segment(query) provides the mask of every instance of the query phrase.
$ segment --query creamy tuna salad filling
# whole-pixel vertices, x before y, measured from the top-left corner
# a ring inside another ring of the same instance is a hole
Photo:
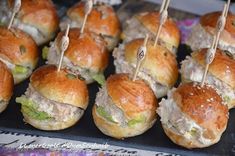
[[[17,102],[21,102],[22,104],[22,111],[27,114],[36,119],[41,120],[49,119],[61,122],[65,122],[70,120],[78,116],[79,116],[79,118],[83,115],[84,111],[83,109],[67,104],[54,101],[47,98],[46,98],[39,93],[30,85],[29,86],[27,90],[24,95],[19,98],[16,99]],[[29,104],[26,106],[27,105],[23,102],[24,100],[31,104]],[[34,115],[31,113],[35,113]],[[29,107],[31,108],[26,108]]]
[[[116,65],[116,72],[119,73],[130,73],[130,74],[134,73],[135,67],[137,65],[133,64],[129,64],[126,60],[125,62],[124,49],[124,44],[120,44],[119,47],[114,50],[113,55],[115,59],[114,62],[115,67]],[[166,95],[169,88],[166,86],[162,85],[153,78],[149,73],[149,71],[143,68],[142,68],[138,74],[138,77],[146,81],[153,91],[156,97],[158,98],[162,97]]]
[[[98,74],[88,69],[82,68],[73,64],[65,55],[63,58],[62,68],[66,68],[72,73],[76,75],[80,75],[81,76],[85,79],[87,83],[89,83],[93,82],[93,75],[94,75]],[[60,58],[60,53],[58,47],[53,43],[51,43],[51,47],[49,49],[47,56],[47,64],[51,64],[58,65]],[[92,64],[92,59],[90,59],[90,64]]]
[[[204,68],[194,60],[190,57],[188,55],[184,61],[182,61],[181,71],[180,69],[182,76],[186,81],[190,81],[201,82],[204,72]],[[207,83],[217,89],[218,93],[223,96],[222,97],[225,102],[228,103],[232,100],[235,100],[235,92],[231,87],[208,72],[206,79],[206,83]],[[229,66],[225,72],[229,74],[230,73]]]
[[[205,138],[203,135],[203,132],[206,131],[192,120],[186,117],[187,116],[183,113],[175,102],[173,98],[173,93],[175,90],[176,89],[172,89],[172,90],[168,92],[168,99],[162,99],[162,100],[159,104],[159,109],[158,107],[157,112],[161,118],[161,123],[171,130],[172,132],[173,130],[176,134],[184,136],[186,139],[190,140],[194,139],[201,143],[202,144],[209,144],[211,143],[210,139]]]
[[[107,114],[110,115],[111,121],[112,121],[121,125],[125,125],[125,124],[127,121],[127,119],[126,119],[124,114],[122,110],[115,105],[112,101],[112,100],[109,96],[107,92],[107,90],[106,86],[103,86],[99,91],[96,98],[96,104],[98,107],[102,107]]]
[[[145,38],[145,35],[148,34],[151,38],[155,38],[155,34],[154,34],[145,27],[136,17],[132,17],[131,19],[127,20],[124,26],[125,29],[123,30],[124,38],[124,43],[126,43],[133,40],[134,39],[141,38]],[[159,38],[159,43],[164,46],[170,51],[174,54],[176,54],[177,50],[177,48],[165,42],[160,39]]]
[[[15,27],[16,27],[27,33],[32,36],[32,37],[37,44],[38,45],[42,44],[43,43],[47,40],[46,36],[39,30],[35,27],[31,26],[27,24],[22,23],[19,19],[15,18],[12,26]],[[2,0],[0,3],[0,24],[7,25],[8,25],[9,22],[11,17],[11,12],[9,11],[10,9],[8,7],[7,2],[6,0]]]
[[[25,79],[31,75],[32,71],[33,70],[29,67],[22,66],[20,65],[16,65],[8,61],[7,60],[0,57],[0,61],[2,61],[11,71],[13,75],[14,79],[14,83],[17,83],[22,80]]]
[[[193,26],[192,32],[188,39],[187,38],[186,44],[190,46],[193,51],[204,48],[209,48],[211,45],[213,40],[213,36],[204,29],[201,25],[202,24],[199,24],[194,27]],[[235,46],[231,44],[232,45],[230,45],[222,40],[219,40],[218,47],[218,48],[228,52],[232,54],[235,59]]]

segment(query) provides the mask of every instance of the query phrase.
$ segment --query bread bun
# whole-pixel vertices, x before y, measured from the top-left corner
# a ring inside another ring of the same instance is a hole
[[[75,77],[70,78],[70,76],[66,71],[62,69],[58,72],[57,71],[57,67],[52,65],[47,65],[39,68],[33,73],[30,79],[30,82],[34,89],[38,92],[43,96],[49,99],[60,103],[64,103],[77,107],[84,109],[86,109],[88,105],[88,90],[86,85],[85,82]]]

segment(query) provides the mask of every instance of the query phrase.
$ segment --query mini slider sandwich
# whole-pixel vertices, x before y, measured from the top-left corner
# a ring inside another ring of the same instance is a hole
[[[7,66],[11,71],[13,75],[14,79],[14,83],[17,84],[22,81],[28,78],[37,64],[38,60],[38,49],[36,44],[34,40],[30,36],[19,29],[15,28],[8,29],[4,27],[0,27],[0,61],[1,61],[7,65]]]
[[[108,60],[109,54],[105,46],[106,44],[102,37],[95,34],[91,32],[86,31],[82,34],[80,33],[80,29],[76,28],[71,28],[69,33],[70,43],[68,48],[65,52],[63,59],[62,67],[67,69],[72,73],[76,75],[79,75],[85,79],[87,83],[91,83],[95,80],[102,84],[104,80],[104,78],[103,73],[108,64]],[[62,36],[66,33],[63,31],[58,34],[54,42],[51,43],[51,47],[48,49],[49,48],[44,48],[44,57],[48,59],[47,63],[50,64],[58,64],[59,58],[61,54],[59,49]]]
[[[57,67],[53,65],[47,65],[39,68],[31,75],[29,86],[25,94],[20,97],[16,98],[16,102],[21,104],[21,111],[24,117],[24,121],[29,124],[36,128],[43,130],[59,130],[67,128],[72,126],[83,116],[84,112],[88,105],[88,92],[87,87],[85,82],[78,77],[66,71],[66,69],[60,69],[60,71],[57,71]]]
[[[92,112],[93,118],[96,125],[102,133],[109,136],[120,139],[131,137],[139,135],[143,133],[153,126],[156,120],[156,116],[157,100],[154,95],[152,91],[146,83],[142,80],[138,80],[132,81],[128,74],[117,74],[111,76],[107,79],[106,84],[101,88],[97,94],[96,100]]]
[[[179,86],[179,87],[168,92],[168,98],[161,101],[157,110],[157,112],[161,118],[162,126],[166,134],[174,143],[187,148],[201,148],[210,146],[216,143],[220,140],[222,134],[225,130],[227,126],[228,118],[228,108],[223,104],[222,99],[216,91],[212,88],[206,84],[202,87],[196,83],[187,83]]]
[[[10,71],[5,64],[0,61],[0,76],[1,74],[0,79],[0,113],[4,111],[6,108],[13,93],[14,82],[13,77]]]
[[[110,52],[118,43],[120,36],[121,29],[120,22],[115,12],[112,7],[106,4],[103,4],[99,3],[94,5],[93,6],[93,7],[87,18],[85,29],[95,33],[102,36],[107,43],[107,47]],[[84,20],[85,12],[85,3],[86,2],[82,1],[76,4],[67,11],[67,15],[62,21],[60,24],[60,28],[63,30],[65,29],[67,24],[70,24],[71,27],[76,27],[81,28]]]
[[[208,73],[205,82],[213,86],[222,95],[223,99],[228,106],[229,108],[233,108],[235,105],[235,60],[229,56],[221,50],[217,49],[216,51],[214,60],[210,65],[208,69]],[[185,60],[183,61],[182,62],[181,70],[180,70],[183,83],[188,82],[194,81],[199,83],[202,79],[205,68],[206,65],[205,60],[207,49],[203,49],[192,53],[192,56],[187,56]]]
[[[178,71],[177,62],[175,57],[169,50],[162,46],[158,45],[155,48],[153,45],[153,41],[149,41],[147,44],[147,52],[146,57],[138,74],[138,77],[144,80],[150,86],[154,93],[157,97],[158,98],[162,97],[166,95],[168,90],[173,87],[177,80],[178,76]],[[136,66],[136,56],[138,47],[143,44],[144,40],[145,39],[136,39],[124,44],[120,44],[119,47],[114,50],[113,55],[115,59],[114,62],[115,67],[116,65],[116,72],[119,73],[133,73]]]
[[[55,35],[59,27],[59,19],[55,8],[52,1],[50,0],[21,0],[21,7],[15,18],[13,23],[13,27],[16,27],[31,35],[38,45],[42,45],[42,44],[47,42],[52,39]],[[8,24],[10,20],[12,12],[12,9],[14,5],[14,0],[1,0],[0,3],[0,23],[4,25]]]
[[[186,43],[188,45],[191,47],[192,51],[195,51],[199,49],[205,48],[209,48],[213,40],[213,36],[216,28],[217,21],[221,14],[221,12],[214,12],[206,14],[200,18],[199,24],[194,27],[191,34],[188,39]],[[230,12],[229,12],[226,19],[226,23],[224,29],[221,34],[218,46],[218,48],[223,50],[225,51],[232,56],[235,57],[235,15]]]
[[[123,42],[128,42],[134,39],[138,38],[142,38],[146,35],[144,34],[149,34],[150,38],[155,39],[156,34],[160,23],[159,20],[160,16],[159,12],[156,11],[152,12],[146,12],[135,15],[130,19],[126,21],[123,32],[121,36],[121,38],[125,41]],[[164,24],[161,31],[158,42],[165,47],[174,54],[176,54],[178,46],[179,46],[180,42],[180,32],[176,24],[172,19],[168,18]]]

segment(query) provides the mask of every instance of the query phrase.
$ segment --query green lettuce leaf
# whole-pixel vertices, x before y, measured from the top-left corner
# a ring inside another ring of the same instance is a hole
[[[21,111],[26,114],[30,117],[37,120],[44,120],[51,119],[51,118],[46,112],[42,112],[38,111],[36,105],[35,107],[35,103],[31,100],[28,99],[24,96],[20,96],[22,97],[17,97],[16,100],[17,103],[21,103],[22,107],[21,106]]]
[[[105,84],[105,75],[104,77],[103,73],[100,73],[92,75],[92,78],[96,81],[102,86]]]
[[[16,65],[14,69],[12,70],[13,74],[24,74],[28,72],[28,68],[20,65]]]
[[[103,117],[107,120],[111,122],[116,123],[113,119],[111,115],[105,111],[104,107],[100,106],[98,106],[97,109],[96,108],[98,114]]]
[[[228,96],[224,96],[223,99],[226,103],[230,102],[231,100],[232,99]]]
[[[134,119],[128,121],[128,126],[132,127],[133,126],[137,124],[145,122],[145,117],[143,116],[139,116],[138,118]]]
[[[44,48],[43,46],[42,53],[42,57],[45,61],[46,60],[48,55],[49,49],[49,47],[45,46]]]

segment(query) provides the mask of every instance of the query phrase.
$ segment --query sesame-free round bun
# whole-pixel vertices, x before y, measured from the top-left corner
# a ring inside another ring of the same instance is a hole
[[[94,72],[103,72],[107,66],[108,64],[108,60],[109,54],[106,48],[105,47],[105,41],[99,36],[93,33],[87,31],[82,34],[80,34],[80,29],[76,28],[72,28],[69,32],[69,44],[68,48],[65,52],[64,56],[68,58],[73,64],[82,68],[88,69]],[[64,31],[59,33],[56,39],[56,43],[57,47],[61,47],[60,46],[61,39],[65,32]]]
[[[149,41],[147,45],[147,52],[146,57],[142,65],[142,69],[144,69],[149,72],[150,75],[159,83],[168,87],[172,87],[176,82],[178,77],[178,71],[177,62],[175,56],[168,50],[165,47],[158,45],[155,47],[153,46],[153,42]],[[136,57],[138,49],[143,43],[145,41],[142,39],[136,39],[126,44],[125,49],[125,57],[126,61],[130,64],[136,64]]]
[[[28,123],[34,127],[41,130],[50,131],[60,130],[67,129],[65,128],[71,127],[76,124],[83,114],[84,113],[80,114],[76,114],[69,120],[65,122],[63,121],[45,120],[47,121],[43,120],[38,120],[34,119],[26,114],[27,113],[23,113],[24,119],[25,122]]]
[[[144,81],[140,80],[133,81],[129,78],[128,74],[115,74],[117,75],[112,75],[107,79],[106,86],[107,90],[106,91],[109,97],[104,97],[104,94],[102,98],[110,98],[111,100],[109,104],[105,103],[103,107],[111,107],[110,105],[114,105],[113,107],[117,107],[125,116],[122,122],[126,122],[126,120],[130,121],[139,117],[144,117],[144,121],[137,123],[133,126],[129,126],[127,123],[123,125],[120,123],[114,123],[101,116],[97,111],[98,103],[99,99],[96,99],[96,103],[93,107],[92,113],[94,121],[97,127],[105,134],[112,137],[122,139],[120,138],[132,137],[143,133],[153,126],[156,120],[156,113],[155,111],[158,105],[157,100],[152,91]],[[102,97],[97,97],[100,98]]]
[[[138,14],[134,16],[128,21],[127,22],[127,26],[124,30],[122,34],[122,39],[125,40],[129,41],[136,38],[143,38],[147,32],[155,41],[155,37],[159,26],[159,19],[160,19],[158,11],[154,11],[152,12],[145,12]],[[175,54],[178,47],[180,43],[180,32],[176,24],[172,19],[168,18],[164,24],[161,31],[159,38],[167,48],[168,49]],[[136,26],[131,26],[134,25]],[[144,30],[139,30],[142,29]]]
[[[30,79],[30,83],[36,91],[40,93],[43,96],[49,99],[60,103],[64,103],[77,107],[84,109],[86,109],[88,105],[88,90],[85,82],[77,78],[70,78],[68,74],[65,70],[61,69],[60,72],[57,72],[57,67],[53,65],[47,65],[39,68],[33,73]]]
[[[6,108],[9,101],[13,93],[13,89],[14,85],[13,77],[10,71],[5,64],[0,61],[0,76],[1,74],[0,79],[0,113]]]
[[[175,103],[180,110],[186,118],[192,122],[194,122],[193,126],[199,131],[198,126],[202,128],[200,137],[204,138],[204,143],[197,138],[200,133],[195,132],[196,136],[186,137],[186,133],[182,134],[174,130],[173,126],[177,125],[168,126],[164,123],[163,126],[164,130],[168,137],[175,143],[181,146],[188,148],[201,148],[211,146],[219,141],[222,134],[225,130],[227,126],[228,118],[228,110],[227,106],[222,103],[222,99],[215,90],[205,84],[202,88],[199,84],[187,83],[179,86],[173,93],[173,99]]]
[[[107,87],[107,91],[112,100],[116,106],[117,106],[123,110],[126,116],[131,117],[135,117],[136,114],[147,111],[150,113],[151,119],[153,118],[151,117],[155,117],[155,112],[157,105],[157,101],[153,93],[153,92],[145,82],[141,80],[137,80],[133,82],[128,75],[129,74],[118,74],[114,75],[111,75],[107,80],[107,84],[106,82]],[[125,104],[123,104],[122,98],[125,98]]]
[[[38,45],[45,43],[53,38],[59,26],[59,19],[55,8],[52,1],[50,0],[21,0],[21,6],[20,10],[17,14],[14,21],[13,26],[21,29],[31,35],[34,39]],[[6,17],[2,17],[2,22],[8,24],[10,16],[10,11],[14,5],[14,1],[12,0],[3,0],[8,2],[2,2],[2,6],[1,9]],[[4,20],[4,18],[6,19],[8,20]]]
[[[0,57],[4,59],[6,58],[8,60],[12,63],[17,65],[28,66],[31,68],[35,68],[36,65],[38,60],[38,49],[36,44],[32,38],[30,36],[19,29],[13,28],[10,30],[4,27],[0,27]]]
[[[97,4],[99,5],[94,5],[92,10],[88,16],[85,28],[86,29],[97,34],[101,34],[104,38],[105,40],[108,44],[107,46],[109,50],[112,50],[118,43],[119,38],[121,30],[120,22],[115,12],[112,7],[106,4]],[[79,2],[72,7],[67,11],[67,15],[68,17],[72,22],[71,26],[74,27],[82,27],[83,20],[85,15],[84,10],[84,2]],[[63,28],[63,22],[61,25],[62,25]]]
[[[11,28],[9,31],[8,29],[4,27],[0,27],[0,60],[4,62],[13,73],[14,79],[14,83],[16,84],[22,81],[28,77],[36,66],[38,61],[38,48],[36,44],[32,38],[27,34],[20,30],[21,29]],[[12,66],[20,66],[28,69],[26,73],[22,74],[18,74],[13,72],[14,71],[14,67]]]
[[[220,39],[229,44],[235,44],[235,37],[234,39],[235,33],[235,15],[233,15],[230,11],[227,16],[226,21],[225,27],[222,33],[221,34]],[[200,23],[204,28],[204,29],[212,35],[212,33],[213,35],[215,30],[218,18],[221,16],[221,12],[214,12],[203,15],[200,19]]]
[[[98,114],[97,111],[97,107],[95,104],[92,109],[93,121],[94,119],[95,124],[99,129],[100,131],[106,135],[119,139],[127,138],[128,137],[132,137],[143,134],[146,131],[152,127],[155,122],[155,119],[150,122],[145,122],[141,124],[137,124],[134,128],[132,127],[127,126],[123,127],[119,125],[109,122]]]
[[[234,89],[235,89],[235,60],[234,60],[223,52],[222,50],[218,49],[217,48],[213,62],[210,65],[208,69],[209,72],[217,78],[224,82]],[[202,50],[192,53],[192,58],[197,61],[200,65],[204,67],[206,66],[205,59],[207,53],[207,49],[202,49]],[[228,70],[229,70],[229,72],[225,72]]]

